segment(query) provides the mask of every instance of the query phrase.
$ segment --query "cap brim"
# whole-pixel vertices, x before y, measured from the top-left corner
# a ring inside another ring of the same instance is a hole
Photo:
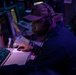
[[[36,21],[42,18],[44,17],[41,17],[32,15],[28,15],[24,17],[23,18],[29,21]]]

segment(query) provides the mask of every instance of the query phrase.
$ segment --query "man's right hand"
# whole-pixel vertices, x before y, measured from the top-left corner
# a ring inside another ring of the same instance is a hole
[[[18,50],[25,51],[23,52],[28,52],[33,50],[33,46],[32,46],[25,44],[21,44],[18,46]]]

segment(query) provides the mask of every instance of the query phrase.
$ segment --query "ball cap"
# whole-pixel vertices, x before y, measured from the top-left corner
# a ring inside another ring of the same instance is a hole
[[[51,6],[50,6],[46,3],[40,3],[42,4],[38,4],[33,7],[31,11],[31,14],[24,17],[23,18],[29,21],[36,21],[44,17],[48,17],[48,16],[52,17],[52,16],[56,15],[54,11]],[[48,10],[49,10],[49,11],[48,12]]]

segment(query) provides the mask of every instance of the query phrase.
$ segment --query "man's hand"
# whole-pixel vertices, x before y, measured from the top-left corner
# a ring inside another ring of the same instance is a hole
[[[33,50],[33,46],[32,46],[25,44],[20,44],[18,47],[19,50],[21,47],[21,51],[28,52],[28,51],[32,51]]]

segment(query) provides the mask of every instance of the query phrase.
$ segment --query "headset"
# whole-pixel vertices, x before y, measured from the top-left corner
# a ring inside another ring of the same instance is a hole
[[[53,23],[52,18],[50,15],[50,11],[51,13],[49,6],[45,5],[47,4],[42,1],[38,1],[40,2],[35,2],[34,5],[42,4],[46,7],[44,8],[47,8],[48,13],[48,17],[46,17],[45,22],[46,26],[47,24],[49,28],[52,24]]]
[[[45,22],[46,26],[47,24],[49,28],[52,24],[53,23],[52,18],[50,15],[50,11],[51,12],[49,7],[44,3],[42,4],[47,8],[48,12],[48,17],[46,17]]]

